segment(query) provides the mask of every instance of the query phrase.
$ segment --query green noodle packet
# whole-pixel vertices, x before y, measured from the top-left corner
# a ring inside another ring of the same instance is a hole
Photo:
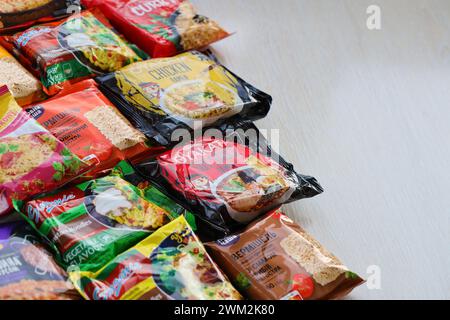
[[[67,269],[72,268],[77,268],[83,271],[95,271],[104,266],[107,262],[136,244],[161,227],[183,214],[195,230],[196,225],[194,216],[135,173],[133,169],[125,160],[118,164],[110,175],[97,179],[89,181],[42,196],[29,201],[15,201],[14,206],[28,222],[49,244],[56,254],[56,259],[61,266]]]

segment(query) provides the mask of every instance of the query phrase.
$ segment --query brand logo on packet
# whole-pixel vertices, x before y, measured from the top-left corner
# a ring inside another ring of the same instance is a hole
[[[97,287],[95,289],[93,295],[94,300],[109,300],[113,297],[118,298],[121,290],[126,281],[130,279],[135,272],[142,269],[142,265],[139,263],[131,263],[124,268],[114,280],[112,284],[108,287],[104,289]]]
[[[52,28],[34,28],[27,32],[25,32],[20,36],[18,37],[16,41],[15,40],[17,46],[21,47],[25,46],[31,39],[42,34],[51,32],[52,30]]]
[[[31,107],[33,108],[29,108],[25,110],[32,117],[37,120],[38,119],[44,114],[44,108],[40,105],[38,105],[36,106]]]
[[[50,214],[55,208],[64,204],[72,200],[76,199],[76,196],[72,194],[68,194],[70,195],[65,195],[61,198],[59,198],[53,201],[43,201],[39,203],[37,207],[36,207],[32,205],[28,205],[27,210],[27,214],[29,218],[30,219],[36,223],[38,223],[40,219],[40,213],[45,211],[46,212]]]
[[[76,199],[76,196],[73,194],[66,195],[66,193],[64,196],[55,200],[47,202],[48,201],[44,201],[38,204],[40,205],[38,206],[40,211],[46,211],[47,213],[51,213],[55,208],[64,204],[72,200]]]
[[[216,241],[217,244],[221,246],[229,246],[239,241],[240,237],[237,235],[233,235]]]
[[[177,150],[172,151],[171,156],[176,164],[202,164],[206,163],[211,164],[245,164],[246,155],[245,152],[242,154],[236,150],[233,142],[229,142],[218,139],[211,140],[213,141],[199,139],[200,141],[182,147]]]
[[[154,0],[152,1],[145,1],[138,4],[134,6],[132,5],[130,8],[131,12],[137,16],[141,17],[145,15],[146,13],[150,13],[155,10],[166,6],[174,5],[179,3],[179,0]]]

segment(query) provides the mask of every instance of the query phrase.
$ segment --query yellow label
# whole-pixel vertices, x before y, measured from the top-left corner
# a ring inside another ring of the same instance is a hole
[[[14,99],[12,95],[9,91],[7,91],[0,95],[0,132],[10,125],[18,115],[21,111],[20,107]],[[0,86],[0,90],[4,90],[5,86]]]
[[[162,227],[156,231],[150,236],[145,239],[135,246],[133,249],[136,250],[146,257],[150,256],[154,249],[160,245],[164,240],[173,234],[177,234],[187,229],[190,230],[189,225],[183,215],[174,220],[170,223]],[[177,242],[181,242],[181,240]]]
[[[0,58],[11,57],[12,57],[6,49],[1,46],[0,47]]]
[[[197,53],[188,52],[174,57],[148,60],[130,65],[116,72],[117,85],[128,102],[138,109],[160,115],[169,115],[188,123],[191,120],[200,120],[221,117],[242,111],[243,102],[239,94],[239,81],[224,68],[205,56]]]

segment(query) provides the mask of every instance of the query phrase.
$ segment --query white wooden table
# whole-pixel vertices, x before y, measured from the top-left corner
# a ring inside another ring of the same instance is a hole
[[[299,171],[316,176],[327,191],[314,199],[300,201],[287,207],[288,213],[355,271],[368,278],[367,269],[374,265],[381,270],[381,289],[373,289],[363,286],[354,291],[350,299],[450,299],[450,0],[229,0],[225,1],[193,0],[202,13],[215,18],[236,34],[214,46],[224,64],[253,84],[273,95],[274,103],[270,115],[257,124],[262,128],[279,128],[282,140],[281,151],[286,158],[294,163]],[[368,5],[377,4],[381,10],[381,30],[369,30],[366,25]]]

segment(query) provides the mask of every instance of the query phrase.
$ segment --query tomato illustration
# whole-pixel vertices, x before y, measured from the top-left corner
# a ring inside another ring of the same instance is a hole
[[[314,292],[314,283],[312,279],[309,275],[303,274],[295,274],[293,278],[293,290],[295,290],[299,292],[303,299],[306,299],[312,296]]]

